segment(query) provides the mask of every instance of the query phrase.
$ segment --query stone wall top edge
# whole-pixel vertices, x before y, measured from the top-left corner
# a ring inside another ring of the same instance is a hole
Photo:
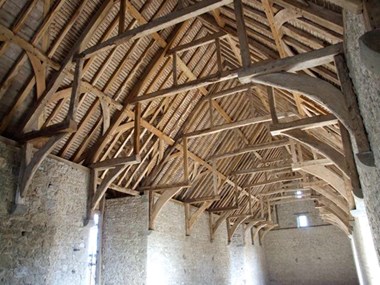
[[[72,167],[77,169],[83,171],[89,172],[90,171],[88,167],[84,166],[74,162],[68,160],[57,156],[52,154],[49,154],[48,157],[49,158],[65,164]],[[20,144],[17,142],[8,138],[1,136],[0,137],[0,142],[5,144],[11,147],[16,148],[21,148],[21,144]]]

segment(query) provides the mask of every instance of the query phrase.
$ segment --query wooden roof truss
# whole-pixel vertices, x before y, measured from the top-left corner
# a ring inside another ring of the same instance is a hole
[[[21,201],[36,170],[46,156],[51,153],[90,167],[92,182],[89,191],[89,217],[105,197],[120,197],[147,192],[149,196],[149,228],[154,229],[156,218],[169,199],[181,200],[185,206],[186,235],[190,235],[192,229],[203,212],[209,211],[211,241],[219,226],[226,220],[229,242],[240,224],[262,242],[266,234],[276,226],[273,212],[278,204],[307,200],[313,200],[325,220],[350,233],[350,209],[355,208],[353,195],[362,196],[351,145],[352,140],[363,163],[369,166],[374,164],[345,62],[341,40],[343,36],[341,6],[356,11],[362,6],[355,1],[335,1],[323,7],[317,0],[306,5],[294,0],[257,0],[147,1],[143,4],[136,1],[61,1],[50,6],[49,1],[28,1],[11,23],[0,23],[1,59],[9,64],[1,76],[0,99],[2,103],[0,132],[24,144],[23,162],[17,199]],[[28,19],[33,17],[33,12],[43,14],[40,26],[30,28]],[[10,1],[0,1],[3,12],[9,9]],[[10,49],[17,45],[17,58],[12,60]],[[294,189],[303,189],[302,197],[295,197]],[[44,4],[41,11],[39,2]]]

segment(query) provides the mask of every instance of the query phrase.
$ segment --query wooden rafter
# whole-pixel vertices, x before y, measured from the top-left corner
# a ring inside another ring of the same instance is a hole
[[[67,140],[61,139],[51,147],[58,155],[84,164],[92,169],[92,186],[89,190],[89,215],[104,200],[107,189],[112,189],[112,195],[138,195],[145,191],[150,197],[150,225],[151,229],[160,211],[172,197],[186,203],[186,233],[190,233],[201,214],[206,210],[220,214],[216,222],[211,221],[210,232],[212,236],[225,219],[231,220],[229,237],[238,226],[247,208],[251,209],[250,216],[242,223],[259,220],[266,225],[259,234],[261,240],[273,226],[270,222],[274,203],[288,203],[293,197],[276,198],[279,193],[291,193],[291,183],[307,188],[307,199],[315,199],[323,208],[320,213],[332,223],[345,229],[349,209],[353,207],[351,192],[360,190],[349,140],[360,144],[362,158],[370,158],[370,149],[358,131],[363,126],[352,124],[359,114],[342,55],[342,16],[327,7],[291,0],[277,0],[274,6],[269,0],[262,0],[265,14],[259,11],[260,2],[244,4],[239,0],[180,1],[175,9],[166,1],[142,6],[140,11],[128,0],[119,1],[116,13],[108,14],[115,1],[104,1],[87,25],[83,23],[82,12],[93,3],[83,0],[72,15],[62,15],[63,0],[52,5],[46,0],[40,26],[30,40],[26,40],[23,28],[37,1],[27,3],[9,29],[2,26],[0,54],[4,54],[12,43],[22,48],[21,55],[10,68],[0,87],[0,98],[9,90],[13,95],[15,81],[29,59],[31,70],[27,79],[13,104],[5,113],[0,128],[7,135],[16,123],[21,135],[17,140],[38,145],[69,133]],[[354,111],[347,116],[342,108],[331,105],[328,98],[317,97],[309,88],[299,89],[289,83],[296,76],[297,86],[304,79],[320,91],[324,91],[331,97],[345,97],[347,108]],[[305,118],[290,118],[301,105],[294,103],[293,92],[306,92],[300,113],[304,112]],[[49,40],[48,31],[58,15],[65,25],[54,38]],[[290,140],[271,141],[267,126],[270,121],[272,134],[290,136]],[[25,104],[34,95],[38,102],[22,114]],[[248,169],[260,171],[254,175],[228,176]],[[85,27],[79,37],[70,30],[73,25]],[[327,85],[325,79],[341,87],[341,95]],[[294,71],[317,77],[320,81],[298,76]],[[261,207],[259,195],[271,197]],[[106,58],[95,56],[102,50],[109,50]],[[46,156],[50,151],[42,153],[47,144],[34,154]],[[318,127],[321,131],[320,141],[314,139]],[[227,129],[232,129],[239,139],[233,139]],[[276,169],[280,163],[290,166],[286,169]],[[270,77],[280,77],[285,87]],[[184,182],[175,175],[183,172]],[[313,175],[326,181],[313,181]],[[175,27],[168,37],[169,26]],[[325,107],[334,114],[326,115]],[[311,189],[319,194],[308,195]],[[295,53],[299,55],[277,59]],[[70,49],[66,42],[75,43]],[[336,179],[342,172],[344,179]],[[89,41],[96,43],[89,48]],[[101,24],[108,27],[98,29]],[[327,41],[333,45],[325,47]]]
[[[54,75],[47,86],[49,86],[41,96],[36,105],[36,107],[31,108],[27,115],[26,114],[25,119],[21,125],[21,130],[27,130],[32,122],[34,118],[38,117],[43,111],[43,109],[50,98],[57,90],[64,79],[66,75],[65,71],[72,65],[72,60],[74,55],[79,51],[80,47],[85,45],[90,39],[94,31],[107,15],[113,4],[112,1],[105,1],[101,7],[96,11],[96,13],[81,34],[71,49],[68,53],[63,61],[60,68]]]
[[[102,43],[86,50],[81,53],[78,57],[87,58],[99,52],[102,52],[109,49],[126,42],[126,41],[131,40],[137,39],[141,37],[147,36],[161,30],[180,23],[208,12],[217,8],[221,6],[230,4],[233,0],[208,0],[206,1],[198,2],[195,4],[176,11],[170,14],[154,20],[141,26],[131,30],[129,30]]]

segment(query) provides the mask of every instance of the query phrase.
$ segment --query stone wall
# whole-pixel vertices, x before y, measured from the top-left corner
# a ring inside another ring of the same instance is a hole
[[[47,158],[38,170],[33,180],[25,199],[25,204],[14,213],[9,215],[9,210],[13,201],[17,184],[20,156],[18,147],[10,146],[0,140],[0,278],[0,284],[16,285],[21,284],[60,284],[64,285],[71,284],[84,284],[86,275],[88,253],[86,248],[88,241],[88,228],[82,226],[85,217],[88,179],[89,175],[86,169],[75,167],[52,158]]]
[[[230,245],[227,245],[227,232],[225,223],[221,225],[216,233],[214,241],[210,244],[209,227],[209,218],[207,214],[202,215],[193,228],[190,236],[185,235],[184,207],[176,203],[170,203],[163,208],[156,222],[156,229],[150,233],[148,240],[148,285],[159,284],[184,284],[188,285],[211,284],[265,284],[266,276],[264,257],[262,249],[257,241],[253,247],[250,236],[244,237],[241,228],[237,230]],[[153,267],[160,263],[161,271],[156,271]],[[162,283],[153,283],[160,278],[164,278]]]
[[[279,228],[269,232],[264,241],[264,245],[268,271],[269,284],[279,284],[283,285],[302,284],[312,285],[317,284],[358,284],[354,262],[349,238],[340,230],[334,226],[325,224],[317,217],[317,212],[314,207],[312,202],[300,202],[278,205],[279,224]],[[302,228],[296,228],[296,216],[300,213],[305,213],[309,218],[310,227]]]
[[[361,284],[365,284],[374,285],[379,283],[380,277],[380,265],[378,261],[376,252],[373,240],[371,235],[371,231],[367,215],[365,209],[361,210],[355,212],[355,221],[353,225],[353,229],[352,238],[351,238],[354,257],[360,283]],[[357,203],[357,208],[361,206],[361,205]]]
[[[355,15],[345,10],[344,15],[344,29],[345,33],[344,37],[346,58],[350,71],[350,75],[355,87],[361,113],[375,158],[376,164],[376,168],[369,168],[362,165],[357,161],[358,170],[362,187],[367,211],[375,241],[375,245],[379,259],[380,257],[380,216],[379,212],[380,204],[380,189],[378,185],[380,180],[380,110],[380,76],[370,72],[364,65],[360,56],[358,39],[365,32],[363,14]]]
[[[241,227],[237,232],[230,245],[227,245],[227,234],[225,224],[221,225],[215,236],[215,240],[211,244],[209,234],[208,215],[204,214],[195,225],[190,236],[185,236],[184,206],[174,202],[168,203],[157,218],[155,230],[144,236],[147,226],[148,217],[147,208],[147,201],[142,198],[126,198],[113,201],[107,201],[104,223],[104,245],[103,260],[110,260],[103,263],[104,272],[103,277],[104,284],[119,284],[119,276],[124,276],[125,284],[171,285],[184,284],[188,285],[229,284],[265,284],[266,274],[263,250],[256,241],[255,246],[250,244],[250,237],[244,237]],[[117,269],[110,269],[111,259],[110,254],[123,257],[120,264],[111,263]],[[121,221],[116,221],[116,217],[126,217]],[[138,212],[134,212],[130,207],[131,203]],[[146,262],[146,269],[142,266]],[[146,274],[146,280],[142,281]],[[113,241],[112,245],[109,240]]]
[[[102,247],[102,284],[110,285],[129,284],[145,284],[146,277],[148,226],[147,222],[148,204],[145,197],[139,197],[115,199],[106,201],[105,210],[103,220]]]

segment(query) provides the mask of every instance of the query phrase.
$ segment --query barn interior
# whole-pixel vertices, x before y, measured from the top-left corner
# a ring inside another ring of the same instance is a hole
[[[380,27],[380,2],[373,0],[130,0],[0,0],[0,284],[332,284],[380,284],[380,227]]]

